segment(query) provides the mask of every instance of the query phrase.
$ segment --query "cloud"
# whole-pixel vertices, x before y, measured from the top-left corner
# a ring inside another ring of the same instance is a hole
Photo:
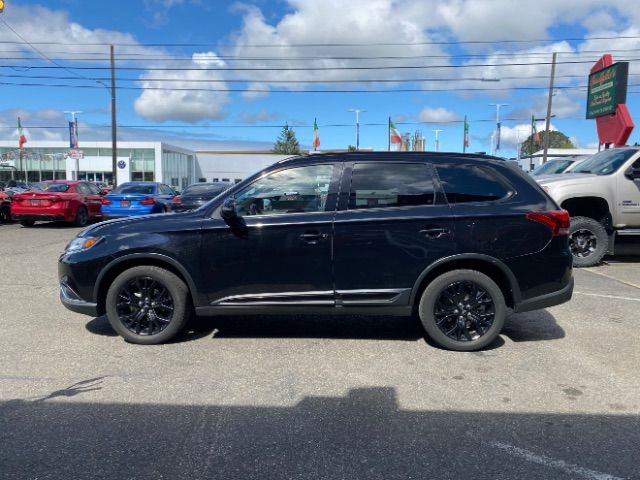
[[[188,5],[197,5],[202,6],[203,4],[201,0],[144,0],[145,10],[150,17],[144,19],[146,25],[147,25],[151,28],[159,28],[165,26],[169,21],[169,10],[175,6]]]
[[[418,118],[420,122],[439,123],[443,123],[452,122],[458,120],[459,116],[453,112],[446,109],[442,107],[434,108],[426,107],[420,111]]]
[[[254,124],[264,122],[276,121],[283,116],[277,112],[271,112],[263,109],[255,112],[242,112],[239,116],[239,121],[243,123],[250,124]]]
[[[501,150],[508,148],[516,148],[516,146],[526,140],[531,134],[531,123],[523,123],[511,127],[502,125],[500,130]],[[544,122],[536,122],[536,128],[538,132],[545,130]],[[552,124],[550,124],[550,131],[555,131],[558,129]],[[491,133],[488,138],[490,142]]]
[[[226,83],[220,81],[224,79],[222,73],[215,68],[224,67],[225,63],[213,52],[194,53],[191,64],[184,67],[192,69],[183,71],[169,70],[148,72],[141,76],[141,87],[147,88],[134,103],[134,108],[137,114],[148,120],[158,121],[175,120],[187,122],[196,122],[208,119],[224,119],[226,115],[223,108],[230,100],[228,92],[220,92],[189,90],[177,90],[193,88],[211,88],[211,84],[217,88],[222,89],[226,88]],[[169,85],[176,90],[166,90]],[[206,81],[216,81],[210,84]],[[169,84],[166,80],[172,80]]]

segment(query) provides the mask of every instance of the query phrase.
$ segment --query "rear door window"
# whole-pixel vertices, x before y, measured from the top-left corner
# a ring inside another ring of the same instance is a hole
[[[423,163],[370,162],[372,163],[356,163],[353,168],[349,204],[349,209],[359,209],[382,208],[429,205],[433,205],[435,201],[435,194],[434,181],[430,167]]]
[[[436,167],[441,184],[447,199],[450,204],[475,202],[482,202],[495,201],[506,197],[510,192],[509,188],[491,169],[483,167],[470,165],[440,165]]]

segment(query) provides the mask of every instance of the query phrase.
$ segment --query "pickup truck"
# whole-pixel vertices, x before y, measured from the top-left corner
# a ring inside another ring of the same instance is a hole
[[[640,147],[620,147],[602,151],[585,160],[570,173],[539,179],[540,185],[561,207],[569,212],[571,219],[569,242],[575,267],[588,267],[598,264],[606,254],[631,253],[636,248],[640,249]]]

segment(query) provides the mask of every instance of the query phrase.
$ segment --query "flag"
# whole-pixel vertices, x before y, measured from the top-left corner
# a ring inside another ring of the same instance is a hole
[[[539,132],[537,131],[534,114],[533,116],[532,114],[532,122],[531,126],[532,130],[532,140],[536,145],[540,145],[541,143],[541,138]]]
[[[392,122],[390,116],[389,118],[389,142],[392,144],[402,144],[403,140],[394,123]]]
[[[495,149],[496,151],[500,149],[500,145],[501,127],[501,123],[499,122],[497,123],[496,136],[496,145]]]
[[[463,147],[463,151],[465,151],[469,146],[469,125],[467,120],[467,116],[465,114],[464,123],[464,128]]]
[[[77,127],[77,123],[75,122],[70,121],[69,124],[70,145],[70,149],[78,149]]]
[[[320,145],[320,142],[319,131],[317,123],[317,119],[314,118],[313,139],[312,145],[313,145],[314,150],[317,150]]]
[[[18,125],[19,145],[19,149],[22,150],[24,149],[24,144],[27,143],[27,139],[25,134],[24,134],[22,125],[21,124],[21,120],[19,116],[18,119]]]

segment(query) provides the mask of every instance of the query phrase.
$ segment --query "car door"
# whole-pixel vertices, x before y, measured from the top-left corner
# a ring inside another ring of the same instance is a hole
[[[616,203],[620,213],[617,222],[633,228],[640,228],[640,178],[635,178],[633,171],[640,172],[640,158],[633,160],[630,166],[624,166],[617,174]]]
[[[267,173],[235,193],[236,210],[240,216],[239,223],[232,228],[216,214],[204,221],[202,241],[202,281],[212,306],[276,306],[280,305],[333,306],[334,300],[331,262],[332,224],[336,200],[335,190],[341,164],[322,163],[299,166],[283,167]]]
[[[425,162],[373,161],[346,164],[339,205],[334,222],[334,261],[336,300],[338,304],[346,306],[407,305],[414,285],[423,271],[441,257],[454,254],[456,250],[453,226],[450,218],[450,210],[438,189],[433,167]]]

